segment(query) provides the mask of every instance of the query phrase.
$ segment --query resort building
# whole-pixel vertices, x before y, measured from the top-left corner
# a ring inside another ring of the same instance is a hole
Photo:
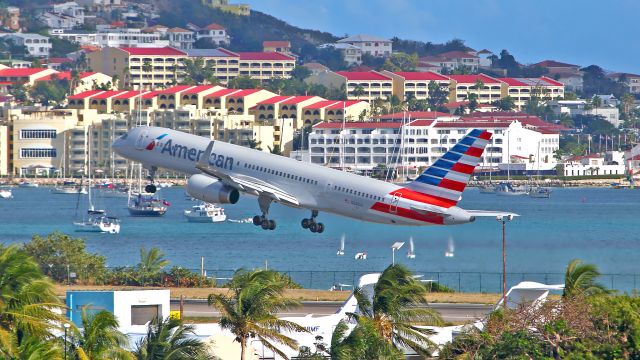
[[[303,107],[303,113],[302,117],[304,125],[316,124],[323,121],[332,122],[355,121],[359,119],[364,119],[370,111],[370,106],[368,102],[359,100],[335,101],[337,100],[323,100]]]
[[[254,115],[257,122],[264,122],[273,123],[276,119],[289,118],[293,120],[293,125],[295,129],[301,128],[304,123],[304,107],[324,100],[326,99],[316,96],[275,96],[259,102],[258,102],[253,109]],[[311,122],[306,123],[310,124]]]
[[[305,81],[309,83],[314,83],[323,85],[329,88],[341,89],[345,88],[347,99],[352,100],[359,100],[372,101],[378,98],[385,99],[393,95],[393,81],[391,77],[380,72],[374,71],[365,71],[361,72],[353,71],[339,71],[335,72],[329,71],[309,76]]]
[[[452,81],[447,77],[434,72],[393,72],[384,70],[380,73],[392,78],[393,82],[393,94],[400,99],[406,100],[412,98],[420,100],[428,99],[429,95],[429,85],[433,80],[439,87],[448,92]]]
[[[606,156],[598,154],[590,154],[585,156],[574,156],[564,161],[559,168],[559,175],[564,176],[583,176],[606,175],[618,175],[623,176],[626,174],[624,161],[621,159],[618,161],[607,161]],[[613,152],[617,154],[621,152]]]
[[[365,54],[378,57],[389,57],[392,53],[392,41],[373,36],[360,34],[358,35],[354,35],[337,41],[338,44],[346,44],[355,46],[361,49],[362,54]]]
[[[489,103],[504,98],[508,85],[498,79],[482,74],[476,75],[447,75],[452,81],[449,100],[453,102],[467,100],[469,94],[474,94],[478,95],[477,100],[480,103]],[[482,88],[478,89],[477,86],[481,84]]]
[[[480,64],[480,59],[478,56],[468,52],[462,51],[451,51],[436,55],[423,57],[419,59],[420,63],[430,65],[436,68],[438,72],[450,72],[457,69],[465,69],[471,72],[478,72]]]
[[[58,73],[56,71],[51,69],[45,68],[5,68],[0,70],[0,82],[4,83],[8,83],[12,85],[17,84],[34,85],[35,81],[39,79],[44,78],[50,75]]]
[[[538,97],[541,101],[564,98],[564,84],[547,77],[541,77],[539,78],[499,78],[499,80],[507,84],[508,88],[508,93],[507,95],[514,99],[515,104],[518,109],[521,109],[533,96]]]

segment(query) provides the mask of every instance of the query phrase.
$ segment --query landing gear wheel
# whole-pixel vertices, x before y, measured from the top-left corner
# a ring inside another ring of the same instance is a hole
[[[323,232],[325,228],[324,224],[322,223],[317,223],[316,226],[316,232],[319,233],[323,233]]]
[[[145,186],[145,192],[154,194],[157,190],[156,186],[153,184],[149,184]]]
[[[308,229],[310,225],[311,222],[310,219],[306,219],[306,218],[301,221],[301,225],[303,229]]]
[[[253,224],[256,226],[260,226],[262,224],[262,220],[263,220],[261,216],[257,215],[253,217]]]
[[[262,229],[267,230],[271,229],[270,228],[270,224],[269,220],[263,219],[261,225]]]
[[[268,230],[275,230],[276,226],[276,222],[273,220],[268,220],[269,226]]]
[[[309,225],[309,229],[312,233],[316,233],[317,232],[318,224],[317,224],[314,222]]]

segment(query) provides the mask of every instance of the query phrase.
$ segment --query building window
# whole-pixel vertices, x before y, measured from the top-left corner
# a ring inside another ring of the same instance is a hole
[[[23,129],[20,133],[20,139],[52,139],[56,138],[57,134],[57,130],[41,129],[43,130],[37,129]]]
[[[21,148],[20,154],[21,158],[54,158],[57,156],[55,148]]]

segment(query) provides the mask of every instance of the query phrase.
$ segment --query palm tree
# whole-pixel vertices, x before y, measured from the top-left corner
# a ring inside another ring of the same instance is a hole
[[[207,346],[198,339],[193,337],[195,333],[193,325],[183,325],[180,320],[169,318],[162,320],[156,318],[149,324],[146,336],[136,344],[136,348],[134,351],[135,358],[139,360],[172,360],[211,359],[212,357],[207,354]]]
[[[218,325],[234,334],[241,347],[241,360],[245,359],[247,342],[250,337],[255,337],[261,341],[263,345],[285,359],[286,355],[271,342],[276,341],[293,349],[297,348],[297,342],[293,339],[280,333],[281,330],[289,331],[306,332],[305,328],[295,323],[277,318],[276,314],[299,304],[297,301],[284,298],[284,292],[286,284],[275,271],[258,269],[251,271],[240,270],[234,274],[229,290],[231,294],[226,295],[218,294],[210,294],[208,298],[209,305],[217,309],[222,314]]]
[[[101,311],[95,314],[88,314],[84,306],[81,314],[83,329],[77,338],[73,347],[78,358],[91,360],[104,359],[120,359],[125,360],[134,359],[133,354],[126,350],[129,343],[129,338],[118,330],[119,323],[113,314],[107,311]]]
[[[37,263],[25,252],[19,249],[16,244],[0,250],[0,358],[16,358],[20,354],[27,352],[24,347],[31,347],[29,341],[40,342],[46,344],[38,349],[38,353],[47,353],[56,347],[51,340],[55,338],[53,333],[56,329],[60,330],[65,320],[61,314],[64,310],[64,306],[54,292],[53,285],[42,273]]]
[[[569,262],[565,275],[565,285],[562,297],[567,298],[579,295],[585,295],[587,296],[597,294],[606,293],[607,289],[603,285],[596,282],[596,278],[601,275],[596,265],[583,263],[582,260],[574,259]]]
[[[213,84],[216,82],[216,79],[212,68],[208,66],[205,62],[203,58],[197,58],[193,60],[189,59],[185,59],[181,60],[184,67],[185,78],[179,83],[193,85],[206,83]]]
[[[142,285],[146,285],[147,281],[158,274],[169,264],[168,260],[164,259],[164,253],[159,249],[154,247],[146,251],[143,246],[140,250],[140,262],[138,265],[138,270],[141,280]]]
[[[429,308],[425,307],[426,303],[425,297],[427,293],[426,287],[403,265],[396,264],[388,267],[381,275],[373,290],[373,294],[368,294],[362,289],[355,289],[354,294],[358,302],[359,313],[353,316],[360,322],[360,318],[364,317],[372,320],[378,335],[390,344],[410,348],[424,356],[429,356],[435,345],[425,336],[431,334],[430,330],[418,327],[415,325],[438,325],[443,322],[438,313]]]

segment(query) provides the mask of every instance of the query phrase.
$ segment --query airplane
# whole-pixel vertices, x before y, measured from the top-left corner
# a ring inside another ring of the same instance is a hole
[[[492,134],[485,130],[473,129],[452,148],[428,168],[416,180],[404,185],[398,185],[375,179],[288,158],[245,147],[161,127],[142,126],[133,128],[115,140],[112,145],[113,150],[120,156],[142,164],[149,172],[150,183],[145,188],[146,192],[155,193],[154,177],[159,167],[190,175],[186,187],[187,193],[194,198],[207,202],[236,204],[241,194],[256,195],[261,214],[253,217],[253,223],[265,230],[275,230],[276,222],[269,218],[269,209],[273,202],[296,208],[303,208],[311,211],[311,216],[301,220],[301,227],[315,233],[322,233],[325,229],[324,224],[316,220],[321,211],[375,223],[415,226],[464,224],[475,221],[476,217],[489,216],[518,216],[512,213],[497,211],[466,210],[456,206]]]

